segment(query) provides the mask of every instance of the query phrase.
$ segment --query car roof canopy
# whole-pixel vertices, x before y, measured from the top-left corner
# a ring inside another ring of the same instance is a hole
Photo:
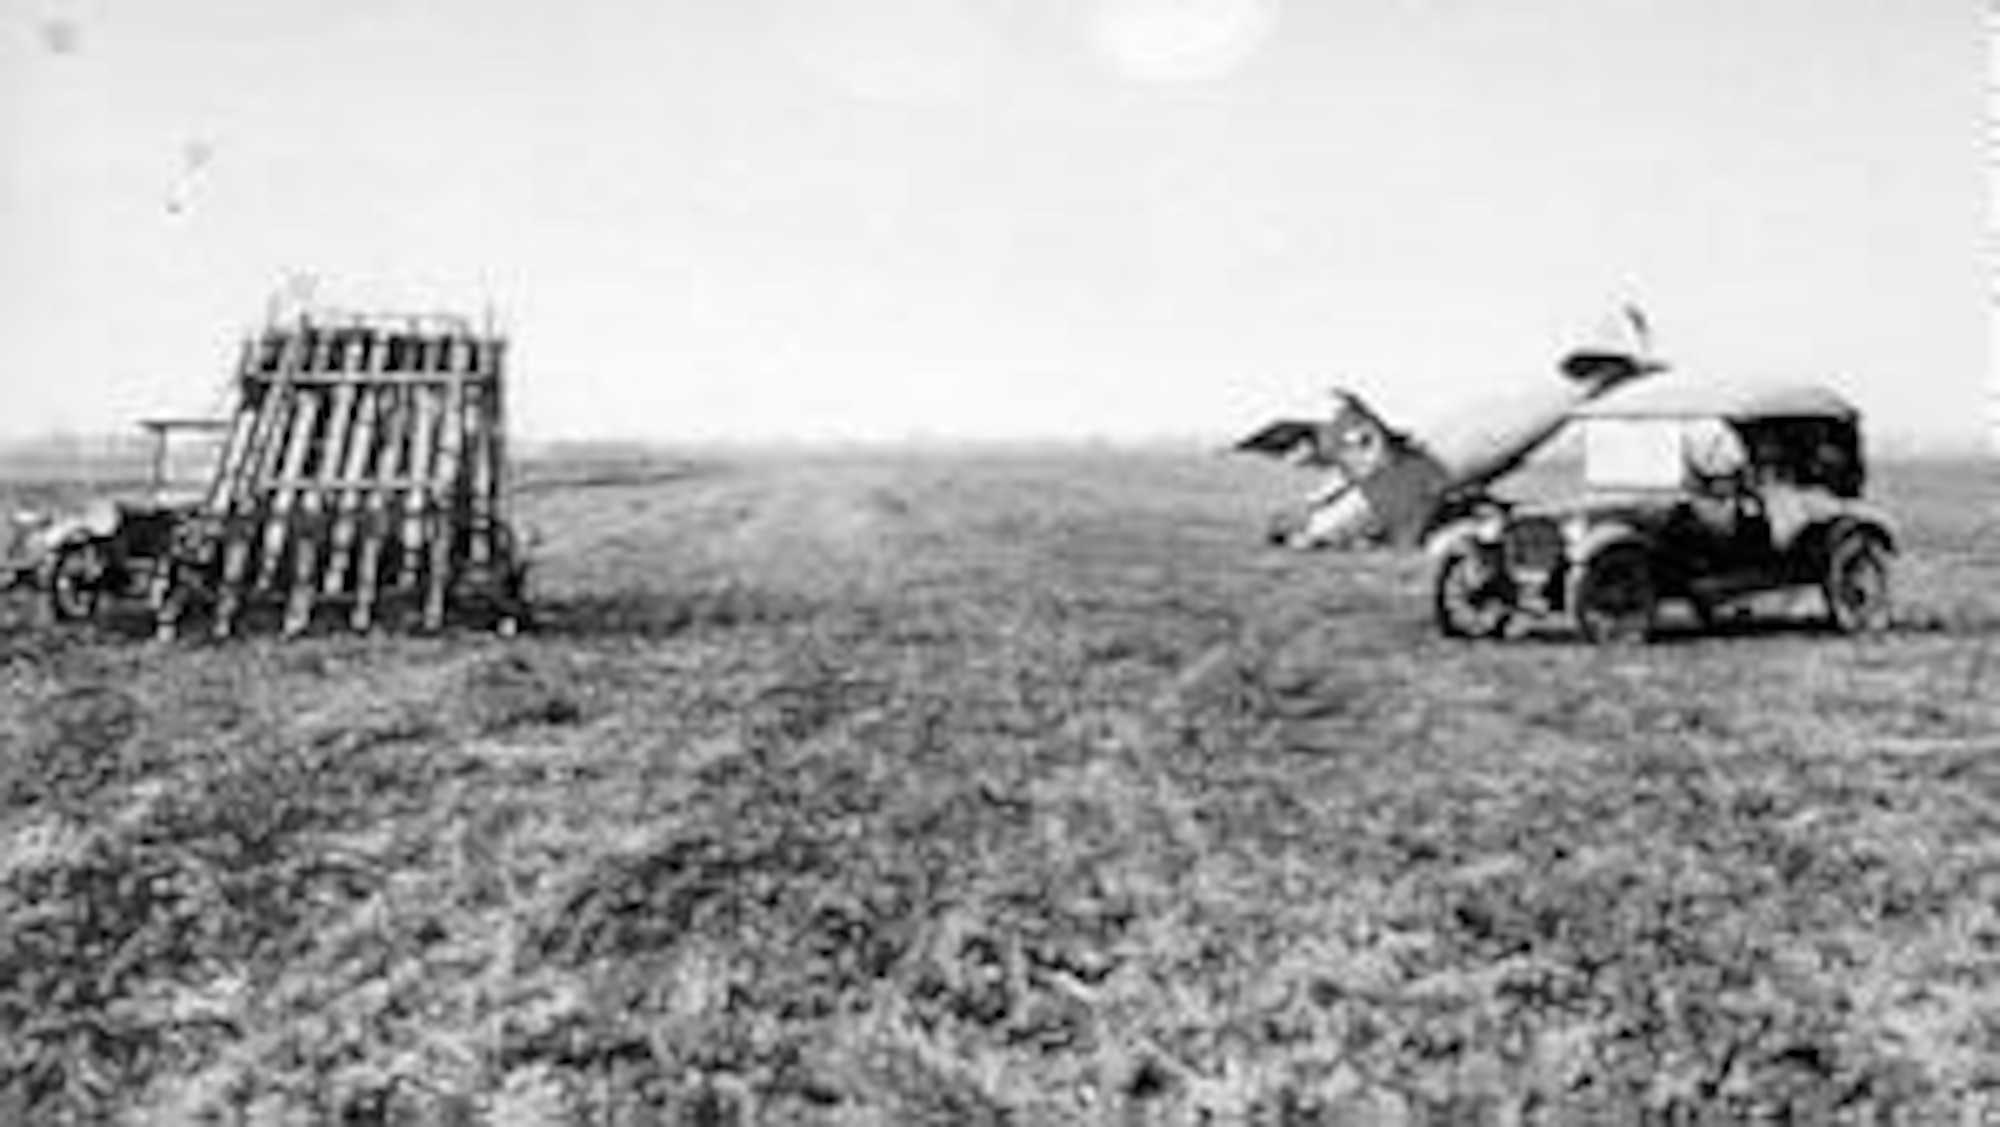
[[[1805,382],[1751,382],[1680,378],[1670,375],[1620,389],[1581,407],[1574,414],[1581,418],[1663,418],[1720,417],[1736,420],[1788,418],[1830,418],[1853,420],[1860,415],[1856,405],[1825,385]]]

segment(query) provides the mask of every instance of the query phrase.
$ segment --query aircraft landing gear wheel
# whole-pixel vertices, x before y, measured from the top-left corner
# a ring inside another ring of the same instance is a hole
[[[1838,542],[1830,555],[1823,589],[1830,619],[1834,627],[1844,634],[1878,633],[1888,628],[1890,613],[1890,590],[1889,567],[1886,550],[1875,537],[1864,535],[1851,535]]]
[[[1274,513],[1267,523],[1265,533],[1266,544],[1277,547],[1290,547],[1294,537],[1305,524],[1304,516],[1288,510]]]
[[[1434,614],[1441,633],[1448,637],[1494,638],[1502,634],[1513,617],[1514,605],[1503,576],[1498,575],[1492,565],[1477,551],[1458,549],[1449,553],[1440,566],[1434,586]]]
[[[1583,565],[1570,598],[1579,629],[1587,640],[1599,644],[1626,644],[1644,642],[1652,635],[1657,611],[1657,596],[1649,560],[1643,548],[1623,545],[1605,550]]]

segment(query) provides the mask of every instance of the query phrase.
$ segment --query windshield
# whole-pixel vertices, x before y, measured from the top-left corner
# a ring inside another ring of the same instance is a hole
[[[148,471],[155,500],[174,501],[198,498],[205,493],[216,471],[228,435],[222,428],[205,425],[171,425],[163,427],[156,425],[148,428],[152,431],[151,464]]]

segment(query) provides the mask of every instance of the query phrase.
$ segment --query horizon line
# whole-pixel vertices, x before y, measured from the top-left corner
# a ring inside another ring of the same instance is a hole
[[[524,457],[554,448],[595,448],[669,452],[675,449],[794,450],[866,450],[1035,447],[1118,449],[1196,448],[1225,449],[1258,424],[1253,419],[1242,432],[1167,430],[1123,433],[1058,432],[978,433],[914,430],[896,434],[762,433],[550,434],[516,431],[509,438]],[[150,440],[135,427],[128,431],[50,429],[28,434],[0,434],[0,461],[118,460],[121,456],[137,456],[150,448]],[[1986,431],[1954,430],[1947,432],[1886,431],[1865,436],[1865,448],[1872,458],[1957,457],[1978,454],[2000,458],[2000,425]]]

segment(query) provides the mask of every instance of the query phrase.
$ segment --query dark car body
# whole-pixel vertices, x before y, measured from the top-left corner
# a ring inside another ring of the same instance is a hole
[[[171,552],[181,526],[200,509],[206,486],[171,480],[170,454],[178,441],[184,453],[195,453],[194,466],[201,473],[209,472],[207,449],[194,443],[211,444],[226,424],[206,419],[145,420],[142,424],[153,440],[150,479],[144,488],[125,495],[95,498],[74,511],[56,514],[17,514],[5,564],[9,585],[34,586],[44,591],[52,616],[60,622],[93,617],[103,598],[138,598],[146,595],[158,564]]]

